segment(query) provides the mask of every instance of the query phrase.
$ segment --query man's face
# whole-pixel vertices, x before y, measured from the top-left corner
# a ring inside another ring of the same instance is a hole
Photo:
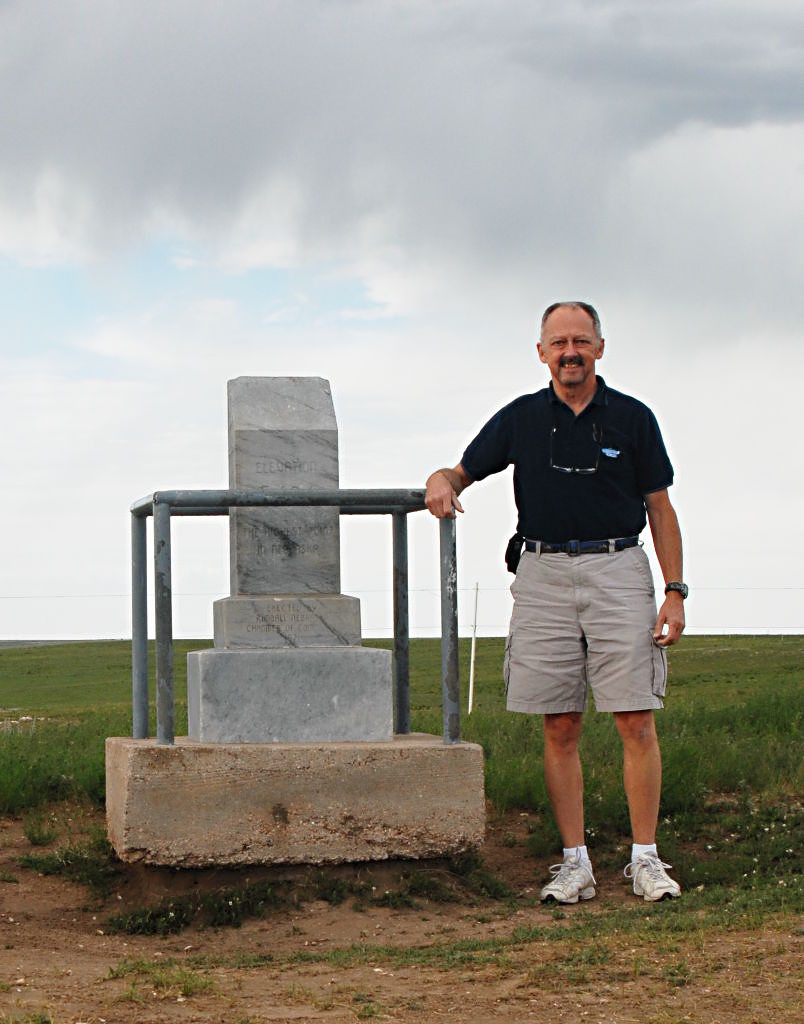
[[[548,365],[553,380],[568,388],[579,388],[595,375],[595,362],[603,355],[604,341],[597,337],[592,319],[583,309],[568,307],[559,307],[550,314],[544,326],[541,339],[537,347],[541,361]]]

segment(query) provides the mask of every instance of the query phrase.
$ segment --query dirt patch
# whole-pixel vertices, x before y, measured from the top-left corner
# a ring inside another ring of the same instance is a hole
[[[798,1022],[797,976],[800,936],[785,922],[767,922],[748,932],[658,934],[650,943],[635,946],[631,935],[610,931],[604,940],[561,937],[561,929],[585,915],[605,914],[635,901],[617,870],[601,871],[599,898],[579,907],[543,908],[536,899],[549,862],[527,852],[528,815],[491,820],[482,858],[486,869],[509,888],[511,897],[494,900],[462,879],[447,862],[418,865],[398,863],[331,869],[326,876],[343,881],[340,904],[315,897],[315,880],[310,870],[172,871],[135,866],[122,868],[102,899],[85,886],[19,866],[19,857],[40,852],[25,837],[21,820],[0,819],[0,1021],[111,1022],[351,1022],[371,1019],[397,1021],[605,1021],[673,1024],[680,1022]],[[167,900],[244,884],[274,881],[288,897],[282,905],[245,920],[240,928],[192,925],[168,936],[109,934],[108,918]],[[103,825],[99,813],[60,804],[53,812],[59,837],[45,852]],[[412,906],[379,906],[378,897],[399,891],[417,867],[435,884],[422,891],[452,895],[448,901],[415,894]]]

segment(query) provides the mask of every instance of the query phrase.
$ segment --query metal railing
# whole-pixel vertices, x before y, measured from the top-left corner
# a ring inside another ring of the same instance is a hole
[[[153,516],[155,619],[156,742],[173,745],[175,736],[174,666],[172,614],[171,516],[229,515],[229,508],[338,506],[341,514],[387,514],[393,518],[393,607],[394,629],[392,665],[395,733],[410,733],[408,566],[407,514],[424,509],[424,491],[399,489],[344,489],[329,491],[260,492],[225,490],[181,490],[159,491],[138,500],[131,506],[132,524],[132,670],[133,738],[149,737],[149,671],[147,605],[147,517]],[[440,520],[442,729],[445,745],[460,742],[460,692],[458,650],[456,534],[454,518]]]

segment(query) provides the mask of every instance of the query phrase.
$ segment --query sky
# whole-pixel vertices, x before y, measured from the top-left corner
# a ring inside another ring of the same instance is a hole
[[[548,383],[535,349],[540,312],[555,299],[586,299],[599,308],[607,345],[599,370],[609,384],[648,403],[657,415],[677,475],[671,493],[684,532],[689,632],[801,632],[804,626],[801,400],[804,373],[804,9],[799,2],[571,0],[269,0],[264,2],[7,0],[0,3],[0,291],[0,639],[130,637],[129,505],[157,488],[220,488],[227,484],[226,380],[239,376],[313,375],[330,379],[339,427],[342,487],[418,487],[435,467],[457,463],[468,441],[499,407]],[[458,528],[461,633],[471,631],[477,584],[479,634],[504,634],[511,604],[502,552],[516,524],[509,471],[467,490]],[[212,636],[211,601],[229,593],[226,521],[183,518],[173,523],[175,635]],[[392,623],[389,520],[342,519],[342,588],[361,598],[365,635],[388,635]],[[425,512],[410,522],[413,632],[438,633],[437,526]]]

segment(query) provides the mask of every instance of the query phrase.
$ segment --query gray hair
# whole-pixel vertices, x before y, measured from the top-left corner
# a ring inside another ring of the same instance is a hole
[[[560,301],[549,305],[542,316],[541,323],[541,335],[543,336],[545,324],[550,315],[557,309],[562,308],[578,309],[583,311],[589,316],[593,323],[594,329],[598,340],[602,340],[602,332],[600,318],[596,310],[591,304],[581,301]]]

